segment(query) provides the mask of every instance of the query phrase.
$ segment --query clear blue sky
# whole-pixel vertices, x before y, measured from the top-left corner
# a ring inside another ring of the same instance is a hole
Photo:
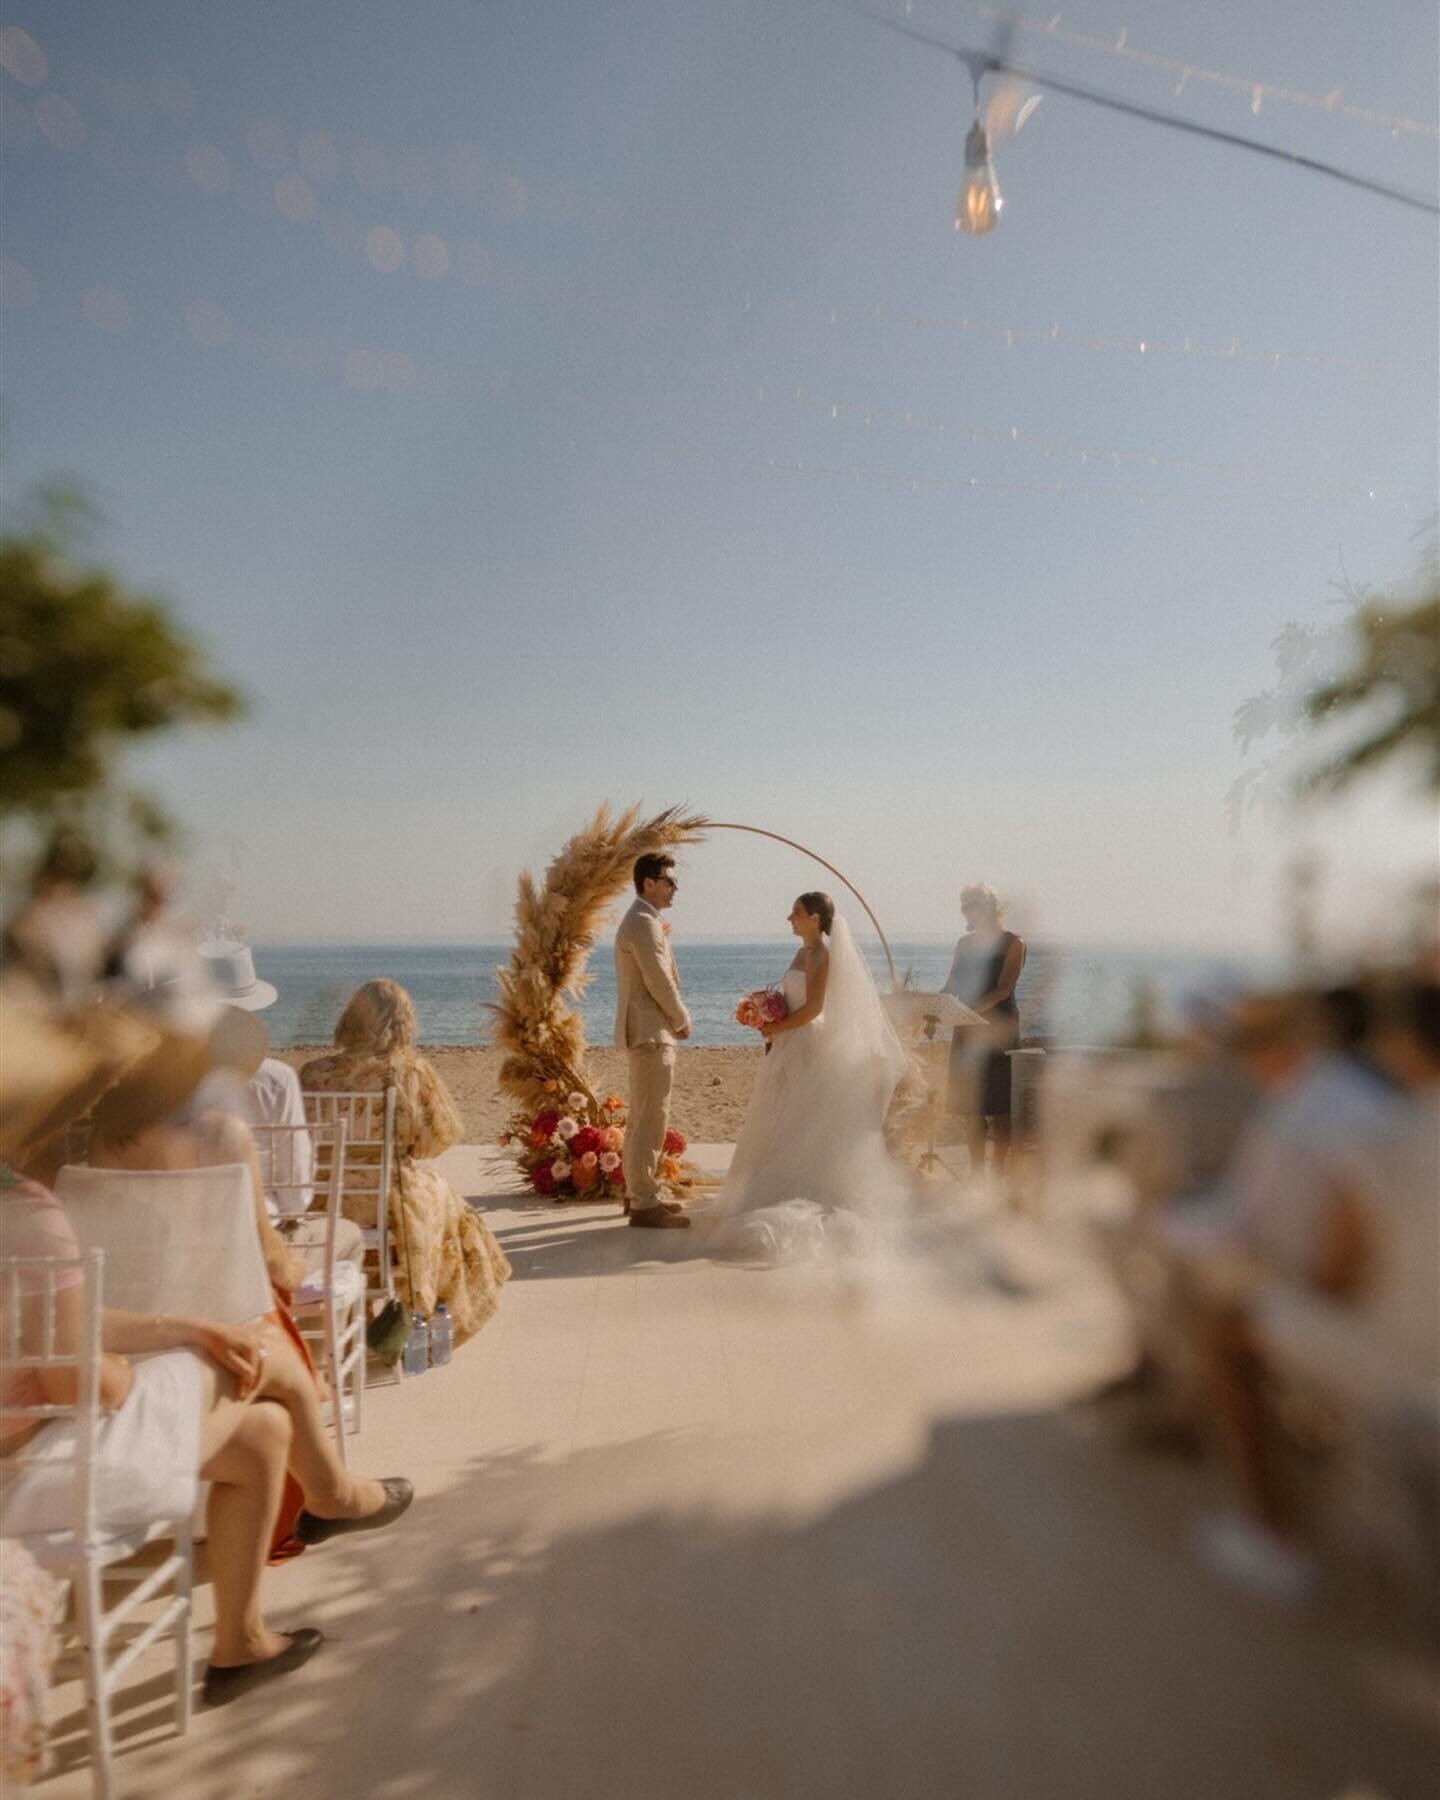
[[[192,827],[196,867],[235,876],[234,906],[259,938],[474,936],[504,928],[516,868],[545,858],[598,800],[678,801],[805,839],[850,872],[896,934],[948,928],[959,882],[985,877],[1027,901],[1030,927],[1066,937],[1261,943],[1277,929],[1276,869],[1309,832],[1361,908],[1434,849],[1426,813],[1375,795],[1316,825],[1228,834],[1223,796],[1242,763],[1229,732],[1233,707],[1272,679],[1269,642],[1288,619],[1329,623],[1328,583],[1403,578],[1436,493],[1436,273],[1434,220],[1282,166],[1108,116],[1052,94],[998,160],[1007,209],[989,239],[963,240],[950,227],[970,100],[957,65],[815,0],[407,0],[13,4],[4,62],[6,484],[62,468],[91,482],[114,525],[103,548],[134,582],[165,592],[255,702],[246,726],[177,741],[145,768]],[[1429,2],[1105,0],[1063,14],[1063,26],[1212,68],[1428,123],[1427,135],[1204,83],[1026,30],[1014,54],[1044,69],[1423,191],[1435,188],[1436,16]],[[680,920],[695,933],[778,928],[809,867],[735,837],[692,858]],[[958,0],[915,0],[912,23],[976,42],[987,24]]]

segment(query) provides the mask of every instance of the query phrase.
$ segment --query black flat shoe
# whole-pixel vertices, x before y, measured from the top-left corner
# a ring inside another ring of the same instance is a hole
[[[380,1509],[370,1514],[355,1518],[325,1519],[302,1509],[295,1521],[294,1534],[304,1545],[315,1545],[339,1534],[368,1531],[385,1527],[407,1510],[413,1499],[413,1486],[407,1478],[384,1478],[381,1483],[387,1497]]]
[[[324,1641],[322,1632],[313,1628],[303,1628],[288,1634],[290,1646],[275,1657],[239,1665],[220,1667],[207,1664],[202,1689],[204,1703],[211,1707],[225,1705],[251,1690],[299,1668],[310,1659]]]

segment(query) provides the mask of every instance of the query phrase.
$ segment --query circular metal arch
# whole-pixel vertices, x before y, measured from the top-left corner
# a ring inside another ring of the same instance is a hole
[[[863,895],[838,868],[809,848],[780,834],[761,828],[733,822],[718,822],[706,820],[703,831],[732,830],[763,836],[798,851],[819,864],[843,884],[859,903],[877,934],[887,962],[892,989],[899,985],[895,963],[885,934],[875,914]]]

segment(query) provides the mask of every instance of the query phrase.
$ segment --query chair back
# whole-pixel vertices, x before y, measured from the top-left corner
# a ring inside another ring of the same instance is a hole
[[[301,1215],[309,1211],[315,1199],[315,1151],[310,1128],[304,1124],[273,1124],[247,1117],[248,1127],[255,1142],[263,1189],[275,1212],[283,1217]]]
[[[248,1323],[271,1310],[273,1297],[260,1241],[250,1170],[243,1163],[179,1171],[137,1171],[68,1166],[60,1171],[54,1187],[81,1247],[106,1252],[106,1303],[118,1309],[146,1313],[183,1313],[231,1324]]]
[[[33,1510],[35,1480],[42,1482],[46,1529],[55,1519],[68,1519],[77,1544],[89,1544],[97,1538],[95,1492],[96,1443],[100,1417],[99,1385],[104,1254],[95,1248],[74,1257],[0,1257],[0,1367],[7,1381],[0,1393],[0,1418],[7,1436],[14,1425],[69,1420],[75,1427],[75,1455],[62,1459],[29,1454],[29,1444],[7,1454],[0,1467],[4,1498],[0,1503],[0,1527],[9,1535],[23,1535],[28,1520],[6,1517],[6,1503],[30,1474],[22,1510]],[[15,1372],[74,1369],[77,1379],[76,1398],[70,1402],[7,1400],[4,1395]],[[59,1295],[78,1286],[80,1290],[80,1329],[74,1347],[64,1348],[58,1335]],[[68,1506],[62,1493],[70,1489]]]
[[[304,1092],[306,1116],[314,1127],[346,1125],[342,1208],[353,1218],[356,1211],[373,1214],[375,1224],[365,1231],[367,1248],[376,1258],[370,1292],[390,1295],[393,1291],[389,1201],[396,1164],[395,1131],[397,1089],[392,1084],[380,1091]],[[317,1179],[323,1181],[328,1174],[329,1152],[322,1146],[317,1148]]]
[[[334,1124],[316,1125],[263,1124],[251,1127],[262,1169],[268,1169],[272,1179],[266,1183],[266,1193],[275,1199],[282,1221],[304,1216],[318,1190],[325,1222],[324,1256],[317,1291],[329,1292],[335,1281],[336,1232],[344,1190],[348,1126],[343,1119]],[[316,1152],[321,1156],[322,1180],[315,1182]],[[305,1300],[308,1282],[297,1291],[296,1301]]]
[[[338,1124],[252,1124],[249,1129],[254,1139],[266,1197],[272,1199],[281,1218],[302,1216],[311,1210],[317,1199],[328,1214],[333,1190],[337,1210],[345,1168],[343,1141],[349,1129],[342,1119]],[[323,1148],[326,1179],[316,1182],[317,1151]],[[334,1178],[337,1174],[342,1178],[338,1189]]]

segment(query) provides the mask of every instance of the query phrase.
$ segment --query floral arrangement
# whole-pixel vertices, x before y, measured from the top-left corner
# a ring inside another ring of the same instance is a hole
[[[499,1143],[510,1150],[534,1193],[559,1200],[613,1200],[624,1196],[622,1157],[626,1120],[625,1101],[613,1093],[597,1104],[589,1093],[578,1089],[562,1094],[560,1083],[553,1078],[541,1085],[548,1099],[537,1113],[520,1112],[513,1116]]]
[[[776,988],[766,988],[753,991],[743,996],[736,1008],[734,1016],[737,1023],[757,1030],[767,1024],[777,1023],[788,1015],[788,1006],[783,994]]]
[[[626,1128],[625,1101],[612,1093],[597,1105],[587,1093],[576,1090],[562,1096],[559,1082],[544,1083],[551,1101],[536,1114],[516,1113],[498,1142],[510,1150],[534,1193],[558,1201],[574,1200],[591,1201],[617,1200],[624,1197],[623,1150]],[[689,1185],[689,1174],[682,1161],[688,1145],[683,1133],[671,1128],[666,1132],[659,1172],[662,1179],[680,1188]]]

